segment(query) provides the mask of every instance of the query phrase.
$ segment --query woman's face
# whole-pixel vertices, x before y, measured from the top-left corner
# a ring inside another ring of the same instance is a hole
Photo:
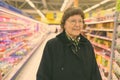
[[[84,24],[83,25],[83,20],[81,16],[79,15],[72,15],[74,16],[70,16],[66,21],[64,26],[65,30],[65,31],[67,34],[68,35],[73,38],[75,38],[79,35],[80,35],[82,29]]]

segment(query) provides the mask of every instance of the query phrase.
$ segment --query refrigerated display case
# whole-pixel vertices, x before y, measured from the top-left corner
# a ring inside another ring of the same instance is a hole
[[[37,48],[43,40],[45,35],[49,32],[46,27],[47,25],[38,21],[35,20],[30,17],[26,16],[14,11],[10,10],[5,7],[3,7],[1,1],[0,4],[0,76],[1,76],[3,80],[7,77],[9,77],[9,80],[11,80],[22,67],[32,55]]]

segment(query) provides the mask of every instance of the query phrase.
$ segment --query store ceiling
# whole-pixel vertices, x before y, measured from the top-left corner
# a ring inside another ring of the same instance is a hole
[[[60,11],[60,9],[65,0],[30,0],[32,3],[33,1],[33,3],[37,9],[38,9],[44,14],[46,14],[46,12],[51,11]],[[25,13],[32,15],[34,18],[34,16],[38,16],[38,13],[34,10],[36,9],[34,9],[24,0],[2,0],[11,5],[12,5],[17,8],[23,11],[23,12],[27,12]],[[78,7],[80,7],[84,10],[91,7],[92,6],[101,2],[101,1],[105,1],[103,0],[78,0]],[[115,7],[116,1],[117,0],[110,0],[110,1],[104,4],[100,5],[101,6],[97,8],[107,9],[110,8]],[[75,5],[74,4],[73,2],[72,5],[69,6],[71,6]],[[68,4],[70,3],[69,1]],[[71,1],[73,0],[69,0]],[[72,1],[74,2],[74,0]]]

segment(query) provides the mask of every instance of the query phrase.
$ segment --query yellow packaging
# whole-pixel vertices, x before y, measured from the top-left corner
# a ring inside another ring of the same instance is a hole
[[[102,56],[100,55],[98,55],[97,58],[97,62],[101,64],[101,60]]]
[[[101,60],[103,66],[106,67],[107,67],[108,63],[107,58],[106,60],[103,56]]]
[[[111,39],[112,39],[113,36],[113,32],[107,32],[107,37]]]
[[[110,29],[114,29],[114,22],[110,22]]]
[[[109,60],[106,68],[107,68],[108,71],[110,68],[110,62]]]
[[[100,23],[96,25],[96,28],[101,29],[99,28],[103,28],[103,23]]]

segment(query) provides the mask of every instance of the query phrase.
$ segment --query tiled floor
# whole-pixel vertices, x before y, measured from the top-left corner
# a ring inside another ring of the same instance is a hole
[[[18,76],[17,76],[15,80],[36,80],[36,73],[40,62],[43,50],[45,45],[47,41],[48,40],[53,37],[55,37],[56,34],[52,33],[54,34],[50,34],[47,38],[38,49],[30,59],[26,65],[25,64],[25,68],[24,66],[23,68],[20,72]]]

